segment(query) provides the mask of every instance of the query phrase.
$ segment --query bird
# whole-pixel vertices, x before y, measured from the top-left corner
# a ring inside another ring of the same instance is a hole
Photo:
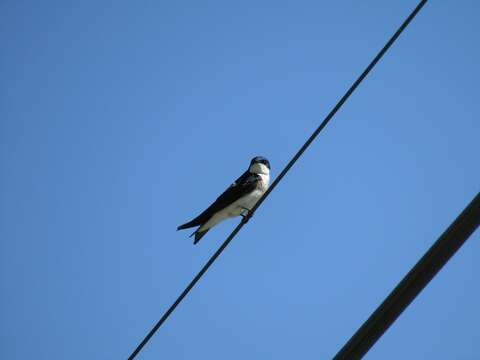
[[[256,156],[251,161],[248,169],[225,190],[210,206],[199,215],[192,220],[179,226],[176,231],[199,226],[190,236],[194,236],[194,244],[197,244],[201,239],[211,228],[227,218],[238,216],[242,216],[248,220],[251,214],[249,213],[268,188],[270,180],[270,163],[264,156]]]

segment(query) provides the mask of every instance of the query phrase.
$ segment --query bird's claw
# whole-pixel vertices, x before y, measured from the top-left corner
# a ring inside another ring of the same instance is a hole
[[[242,218],[242,221],[245,223],[247,223],[250,219],[253,214],[250,209],[243,207],[241,208],[246,212],[241,214]]]

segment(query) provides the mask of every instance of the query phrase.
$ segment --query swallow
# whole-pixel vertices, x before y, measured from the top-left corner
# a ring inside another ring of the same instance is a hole
[[[197,244],[206,233],[213,227],[225,219],[237,216],[241,216],[246,217],[257,202],[262,196],[268,188],[270,179],[270,164],[268,160],[260,155],[252,159],[247,170],[234,182],[204,211],[194,219],[182,225],[178,226],[177,230],[198,227],[195,232],[190,235],[194,236],[194,244]]]

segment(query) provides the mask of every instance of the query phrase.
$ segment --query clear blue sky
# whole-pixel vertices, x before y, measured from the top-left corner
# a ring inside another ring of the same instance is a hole
[[[194,217],[242,172],[255,154],[270,158],[274,177],[412,9],[417,1],[249,1],[243,2],[89,1],[71,2],[3,0],[0,5],[0,172],[0,358],[5,359],[125,359],[238,222],[231,219],[209,233],[197,246],[176,226]],[[145,359],[330,359],[480,189],[478,92],[480,55],[479,46],[479,2],[431,1],[316,141],[139,356]],[[480,233],[476,233],[369,353],[366,359],[478,359],[480,305]]]

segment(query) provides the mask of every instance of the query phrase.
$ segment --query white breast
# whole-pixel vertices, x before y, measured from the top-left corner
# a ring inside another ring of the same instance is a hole
[[[264,167],[267,169],[266,173],[258,173],[261,179],[259,186],[255,190],[249,194],[244,196],[225,208],[218,212],[206,223],[200,227],[200,231],[211,228],[220,222],[228,218],[238,216],[242,214],[246,209],[252,209],[257,202],[265,192],[268,189],[270,177],[269,175],[268,168]]]
[[[261,188],[263,192],[262,194],[268,189],[269,183],[270,178],[269,173],[265,173],[267,174],[257,174],[260,176],[261,180]]]
[[[261,179],[259,186],[251,193],[239,199],[236,203],[238,202],[237,207],[242,208],[252,209],[253,207],[265,192],[268,188],[269,184],[269,174],[258,174]],[[232,216],[240,215],[241,211],[240,213]]]

